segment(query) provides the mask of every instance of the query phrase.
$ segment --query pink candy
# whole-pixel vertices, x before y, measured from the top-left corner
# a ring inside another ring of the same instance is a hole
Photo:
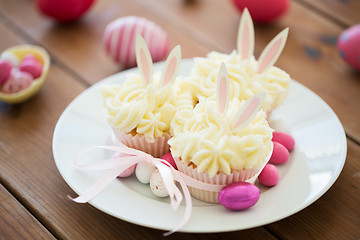
[[[271,157],[269,161],[270,163],[277,164],[282,164],[288,161],[289,157],[289,152],[286,147],[285,147],[281,144],[277,142],[273,142],[273,152]]]
[[[0,85],[4,84],[9,78],[11,73],[12,66],[10,62],[6,60],[0,60]]]
[[[171,152],[168,152],[168,153],[161,157],[161,159],[162,159],[168,162],[169,163],[177,170],[177,167],[173,158]]]
[[[277,167],[271,164],[266,164],[264,168],[258,177],[258,179],[262,185],[269,186],[269,187],[274,186],[278,183],[279,177],[279,173]]]
[[[290,151],[294,149],[295,143],[294,139],[291,135],[284,132],[275,131],[274,133],[273,131],[273,136],[272,141],[275,142],[282,144],[285,147]]]
[[[34,79],[35,79],[41,76],[42,72],[42,67],[41,63],[33,56],[34,55],[28,54],[23,59],[20,65],[20,70],[24,72],[26,72],[32,75]]]
[[[251,207],[256,204],[259,199],[260,191],[255,185],[245,182],[236,182],[230,184],[226,186],[220,191],[218,199],[219,203],[225,207],[231,210],[243,210]]]
[[[131,166],[125,170],[120,174],[117,176],[122,178],[124,177],[128,177],[130,176],[135,172],[136,164],[135,164]],[[115,153],[112,157],[113,158],[117,158],[122,157],[127,155],[125,154],[119,153]]]
[[[33,80],[33,78],[29,73],[18,71],[20,70],[14,69],[11,72],[10,78],[5,82],[2,88],[2,92],[7,94],[16,93],[30,86]]]
[[[106,27],[103,38],[103,42],[107,54],[116,62],[126,68],[134,67],[136,66],[135,45],[135,39],[136,33],[140,33],[148,45],[150,53],[154,62],[160,61],[166,58],[169,48],[169,41],[166,32],[160,27],[153,22],[141,17],[131,16],[119,18],[112,22]]]

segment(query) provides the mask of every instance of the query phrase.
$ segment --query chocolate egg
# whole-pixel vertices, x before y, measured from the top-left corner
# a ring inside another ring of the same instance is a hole
[[[141,183],[148,184],[150,181],[151,176],[153,172],[156,168],[151,164],[147,162],[141,162],[139,163],[138,163],[135,170],[135,174],[137,178]]]
[[[220,204],[227,208],[231,210],[243,210],[251,207],[256,204],[259,199],[260,191],[255,185],[245,182],[236,182],[230,184],[226,186],[220,191],[218,199]]]
[[[340,55],[344,60],[346,62],[350,65],[356,69],[360,71],[360,24],[358,24],[347,29],[342,33],[338,39],[337,46]]]
[[[108,24],[105,30],[103,38],[103,42],[106,52],[112,59],[123,67],[128,68],[136,66],[135,41],[136,33],[140,33],[147,44],[154,63],[155,62],[163,60],[167,57],[167,55],[169,48],[169,41],[166,32],[160,27],[153,22],[141,17],[131,16],[127,16],[115,20]]]
[[[154,194],[155,195],[159,197],[166,197],[168,196],[168,192],[167,191],[163,180],[158,169],[156,169],[152,174],[150,180],[150,186],[151,190]]]

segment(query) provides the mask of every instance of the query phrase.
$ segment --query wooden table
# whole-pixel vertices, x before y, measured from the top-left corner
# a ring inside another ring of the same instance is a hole
[[[0,0],[0,50],[19,44],[28,43],[42,46],[50,52],[52,62],[47,81],[37,96],[22,104],[13,106],[0,102],[0,200],[0,239],[160,239],[163,232],[129,223],[106,214],[88,204],[75,204],[66,197],[75,194],[62,178],[55,165],[52,153],[52,138],[55,125],[62,112],[77,95],[94,83],[121,70],[105,54],[101,44],[104,28],[112,20],[122,16],[135,15],[146,17],[161,25],[168,33],[172,47],[180,43],[184,58],[203,56],[211,50],[230,52],[235,46],[239,15],[229,1],[199,0],[191,4],[178,0],[132,0],[99,0],[82,20],[70,25],[60,25],[40,15],[36,10],[34,1],[24,0]],[[352,0],[345,1],[329,0],[318,1],[306,0],[294,0],[288,13],[280,20],[270,26],[256,26],[256,56],[264,48],[266,43],[282,29],[289,26],[290,33],[285,50],[276,65],[286,70],[295,79],[316,93],[328,103],[342,122],[347,137],[348,151],[345,165],[337,181],[321,198],[305,209],[289,217],[267,225],[247,230],[224,233],[202,234],[178,233],[171,235],[168,239],[354,239],[360,238],[360,82],[360,74],[352,69],[340,58],[336,48],[336,38],[346,28],[360,22],[360,1]]]

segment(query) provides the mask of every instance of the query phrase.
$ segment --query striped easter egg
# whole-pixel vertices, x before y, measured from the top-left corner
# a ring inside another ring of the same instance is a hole
[[[107,54],[118,64],[125,68],[136,67],[135,41],[136,33],[140,33],[146,42],[154,63],[165,59],[168,53],[169,47],[169,42],[167,34],[164,30],[153,22],[141,17],[133,16],[127,16],[115,20],[108,24],[105,30],[103,38],[103,43]]]

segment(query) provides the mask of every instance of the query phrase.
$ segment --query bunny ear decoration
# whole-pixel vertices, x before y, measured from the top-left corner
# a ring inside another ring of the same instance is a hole
[[[250,58],[253,54],[254,50],[254,26],[249,12],[247,8],[245,8],[242,13],[239,26],[237,40],[237,48],[239,56],[240,56],[241,60]]]
[[[172,50],[167,59],[165,65],[164,69],[161,76],[161,81],[164,86],[168,84],[173,82],[176,77],[178,72],[181,59],[181,47],[178,45]]]
[[[229,102],[228,95],[229,90],[228,83],[229,82],[228,77],[228,73],[224,63],[221,63],[221,64],[217,79],[217,108],[220,113],[223,114],[227,111],[228,103]]]
[[[146,85],[148,85],[152,80],[152,59],[149,50],[145,41],[140,34],[137,34],[136,37],[135,51],[136,53],[136,59],[138,67],[139,68]]]
[[[270,68],[276,61],[280,55],[285,45],[285,44],[288,34],[289,29],[287,28],[286,28],[275,37],[265,48],[261,54],[258,61],[258,72],[260,73],[264,72]]]
[[[249,124],[254,118],[259,111],[261,107],[265,97],[265,93],[263,92],[258,94],[257,94],[248,100],[246,102],[242,107],[237,114],[235,118],[233,129],[233,132],[236,132],[240,130]]]

